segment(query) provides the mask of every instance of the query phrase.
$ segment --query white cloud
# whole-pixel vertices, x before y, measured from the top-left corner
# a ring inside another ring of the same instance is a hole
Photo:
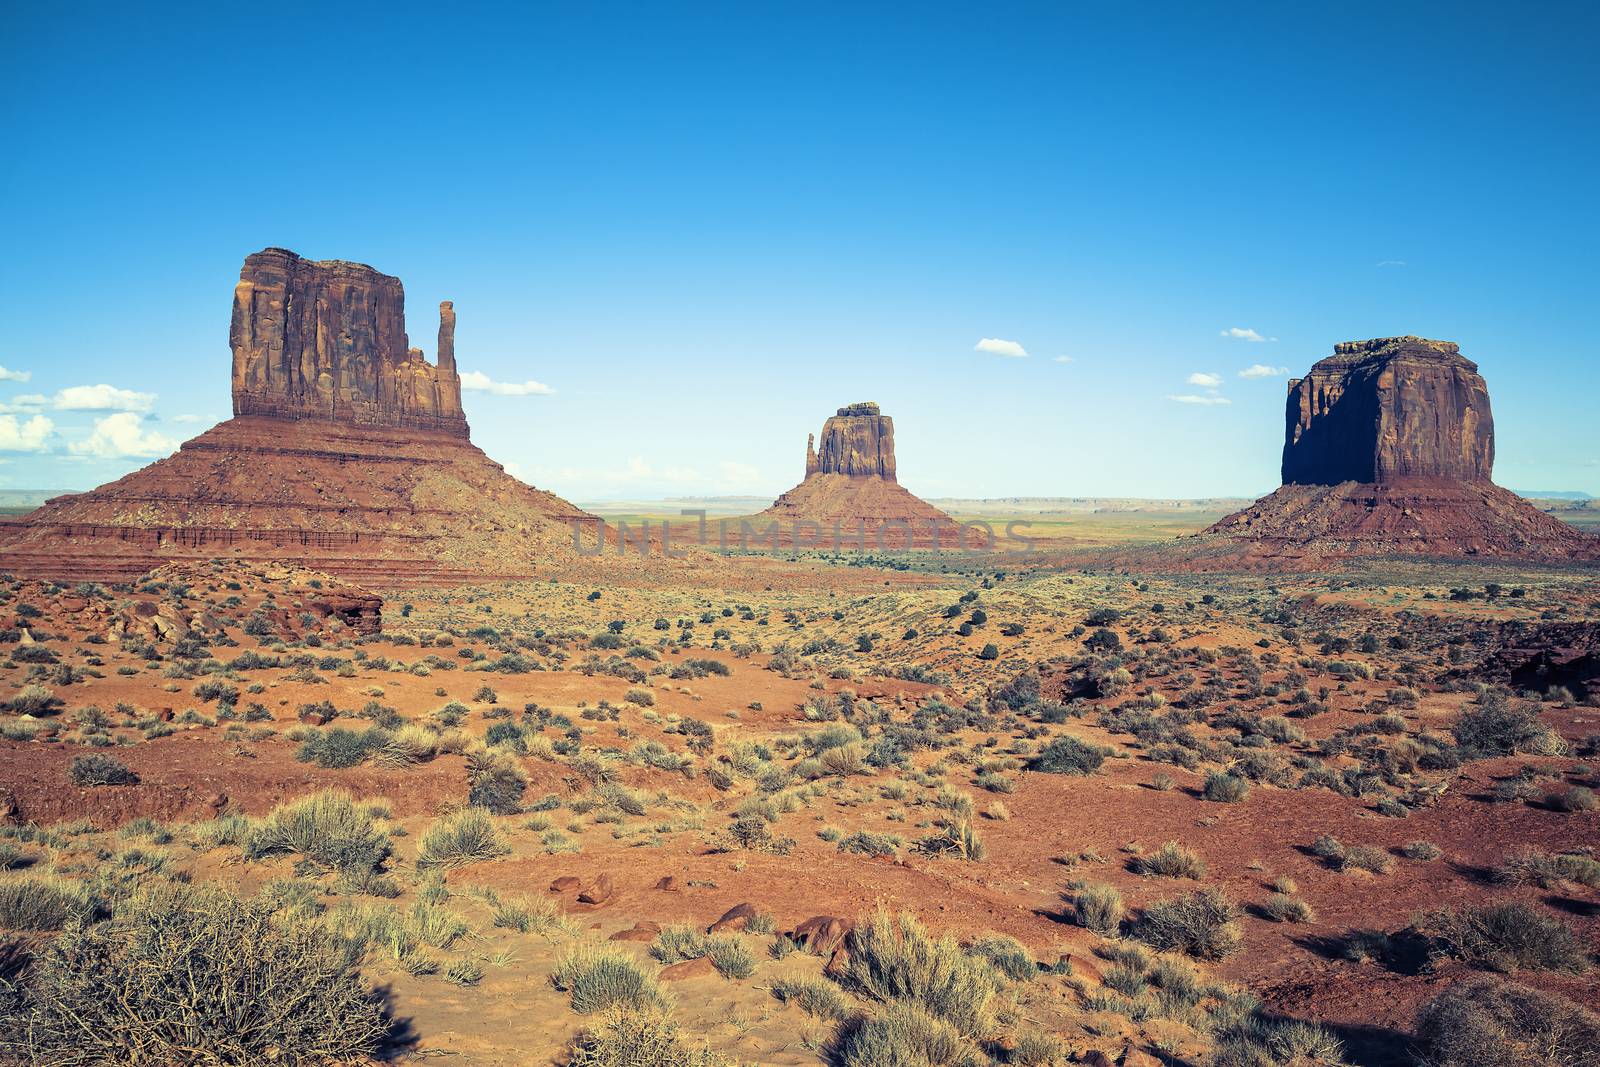
[[[75,386],[60,390],[55,394],[54,407],[58,410],[99,410],[133,412],[150,411],[157,397],[153,394],[122,389],[104,383],[90,386]]]
[[[1219,374],[1200,372],[1196,372],[1189,375],[1186,380],[1187,384],[1214,390],[1220,388],[1223,383],[1223,378]]]
[[[208,421],[207,416],[195,414],[179,414],[172,417],[171,421],[181,424],[190,424]]]
[[[1203,395],[1188,394],[1184,395],[1171,395],[1166,398],[1172,401],[1184,404],[1212,406],[1219,405],[1230,405],[1232,401],[1225,397],[1213,395]]]
[[[1055,356],[1053,361],[1058,363],[1067,364],[1075,362],[1074,356],[1066,355],[1060,355],[1056,357]]]
[[[0,451],[36,452],[44,450],[46,440],[55,428],[52,420],[42,415],[34,415],[23,424],[15,414],[0,415]]]
[[[47,398],[41,395],[25,394],[16,397],[10,402],[0,401],[0,413],[9,412],[29,414],[35,413],[42,409],[47,402]]]
[[[1275,342],[1277,338],[1263,336],[1253,329],[1234,327],[1220,331],[1219,335],[1225,338],[1239,339],[1251,342]]]
[[[462,388],[471,391],[483,391],[494,395],[509,396],[553,395],[554,390],[545,384],[530,380],[520,383],[509,383],[493,381],[483,372],[469,371],[460,375]]]
[[[1253,379],[1284,376],[1290,372],[1288,367],[1275,367],[1256,363],[1238,372],[1240,378]]]
[[[127,458],[131,457],[148,458],[163,456],[177,448],[179,442],[154,431],[145,431],[139,415],[132,412],[120,412],[94,420],[94,433],[86,439],[69,443],[69,451],[75,455],[106,459]]]
[[[0,365],[0,381],[7,381],[26,382],[30,380],[32,376],[30,371],[18,371],[12,370]]]
[[[1380,268],[1400,267],[1404,267],[1408,266],[1407,261],[1401,260],[1395,260],[1391,259],[1378,262],[1376,266]]]
[[[1028,354],[1022,345],[1015,341],[987,337],[982,339],[974,346],[973,350],[1010,358],[1026,358]]]

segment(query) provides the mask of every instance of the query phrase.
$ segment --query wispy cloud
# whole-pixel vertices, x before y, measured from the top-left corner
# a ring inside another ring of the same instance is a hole
[[[1219,336],[1226,338],[1236,339],[1259,343],[1273,342],[1277,341],[1277,337],[1265,337],[1253,329],[1234,327],[1220,331]]]
[[[1016,341],[988,337],[980,339],[974,350],[1009,358],[1027,358],[1028,354],[1022,345]]]
[[[469,371],[460,375],[462,388],[469,391],[480,391],[502,396],[514,396],[553,395],[555,391],[545,384],[531,380],[519,383],[498,382],[491,379],[483,372]]]
[[[0,381],[28,382],[32,375],[31,371],[22,371],[12,370],[0,365]]]
[[[68,387],[55,393],[54,406],[56,410],[101,410],[135,412],[145,412],[152,408],[157,397],[153,394],[124,389],[103,384]]]
[[[10,401],[0,401],[0,413],[19,413],[32,414],[41,410],[48,402],[47,398],[41,395],[33,394],[18,395]]]
[[[181,424],[192,424],[207,421],[209,421],[207,416],[185,413],[172,416],[171,421]]]
[[[55,428],[53,420],[41,415],[35,415],[22,423],[15,414],[0,415],[0,451],[23,452],[43,452],[47,440]]]
[[[1065,364],[1069,364],[1075,362],[1074,356],[1066,355],[1061,355],[1054,357],[1054,362]]]
[[[1275,367],[1256,363],[1238,372],[1239,377],[1247,379],[1255,379],[1284,376],[1289,373],[1289,369],[1285,367]]]
[[[1195,372],[1188,376],[1185,383],[1213,390],[1220,388],[1223,383],[1223,377],[1218,374],[1202,372]]]
[[[1396,268],[1409,266],[1407,261],[1401,260],[1389,259],[1380,261],[1375,265],[1379,268]]]
[[[1225,397],[1213,395],[1184,394],[1186,395],[1168,395],[1168,400],[1184,404],[1208,406],[1231,405],[1231,400]]]
[[[166,455],[176,449],[179,442],[158,432],[145,430],[140,415],[133,412],[120,412],[94,420],[94,432],[86,439],[69,443],[68,448],[73,455],[102,459],[133,458],[152,458]]]

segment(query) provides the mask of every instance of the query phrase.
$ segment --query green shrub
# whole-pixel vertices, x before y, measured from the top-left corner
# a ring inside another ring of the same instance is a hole
[[[1134,870],[1141,875],[1191,879],[1196,880],[1203,878],[1206,872],[1206,865],[1197,855],[1174,840],[1166,842],[1154,852],[1137,857],[1133,862]]]
[[[1435,954],[1463,959],[1473,964],[1507,972],[1518,970],[1584,972],[1591,964],[1575,934],[1561,921],[1520,902],[1484,906],[1439,909],[1424,916],[1418,929],[1432,940]]]
[[[955,1026],[913,1002],[893,1002],[879,1015],[865,1018],[844,1033],[839,1042],[839,1064],[843,1067],[944,1067],[962,1062],[967,1048],[960,1032]]]
[[[449,868],[496,857],[509,851],[500,841],[492,819],[481,808],[467,807],[440,817],[425,832],[419,845],[418,868],[442,867]]]
[[[627,702],[644,707],[651,707],[655,703],[653,694],[650,690],[642,688],[631,688],[625,693],[624,698]]]
[[[1200,959],[1221,960],[1240,948],[1241,934],[1236,920],[1237,908],[1227,897],[1215,890],[1208,889],[1149,905],[1134,928],[1137,937],[1158,950],[1183,952]]]
[[[1537,705],[1513,703],[1501,694],[1490,691],[1476,704],[1463,709],[1452,726],[1452,732],[1464,758],[1479,759],[1523,753],[1538,755],[1556,755],[1562,750],[1561,740],[1540,720]]]
[[[1558,888],[1568,882],[1594,889],[1600,889],[1600,860],[1575,853],[1550,854],[1529,849],[1507,860],[1495,873],[1498,879],[1509,884],[1533,884],[1545,889]]]
[[[97,908],[86,884],[51,874],[0,874],[0,928],[22,931],[39,931],[60,930],[77,921],[92,916]]]
[[[1249,794],[1250,784],[1247,779],[1233,774],[1213,771],[1207,774],[1203,789],[1203,795],[1205,800],[1222,803],[1235,803],[1244,800]]]
[[[968,1035],[979,1035],[988,1029],[991,1023],[990,1002],[998,987],[992,967],[969,957],[951,937],[934,940],[915,916],[906,912],[894,917],[881,908],[852,931],[849,938],[849,958],[844,977],[845,983],[867,997],[889,1004],[909,1000]]]
[[[1028,769],[1039,772],[1074,775],[1089,775],[1095,773],[1104,762],[1105,754],[1103,750],[1072,737],[1060,737],[1053,741],[1028,763]]]
[[[1038,965],[1025,947],[1014,938],[1001,934],[989,934],[968,946],[967,950],[969,954],[986,962],[998,972],[1013,981],[1032,981],[1038,974]]]
[[[611,1012],[599,1026],[584,1031],[575,1042],[570,1067],[724,1067],[726,1060],[704,1048],[693,1050],[685,1046],[675,1025],[658,1012],[625,1011]]]
[[[1418,1014],[1417,1034],[1427,1047],[1426,1063],[1433,1067],[1494,1067],[1516,1064],[1544,1067],[1600,1067],[1600,1016],[1556,995],[1495,978],[1480,977],[1456,984],[1426,1004]]]
[[[708,954],[710,948],[708,936],[687,925],[676,924],[663,928],[651,944],[650,955],[662,963],[669,965],[702,957]]]
[[[27,1063],[97,1066],[164,1067],[174,1063],[311,1065],[362,1060],[376,1053],[390,1028],[381,1002],[355,971],[344,943],[319,923],[280,921],[263,902],[240,900],[216,890],[168,887],[134,896],[113,921],[69,931],[39,953],[23,991],[19,1038]]]
[[[296,754],[297,760],[330,769],[347,769],[365,762],[371,752],[387,740],[387,735],[377,730],[358,732],[339,727],[333,727],[310,734],[301,744]]]
[[[389,834],[379,827],[369,809],[358,805],[349,794],[338,791],[325,791],[278,806],[246,838],[244,849],[247,860],[282,854],[299,854],[326,868],[357,873],[376,870],[391,853]]]
[[[731,936],[711,937],[709,942],[707,954],[716,970],[726,979],[744,979],[753,974],[756,964],[756,960],[753,954],[738,937]]]
[[[468,804],[474,807],[485,809],[497,815],[515,814],[520,811],[527,782],[514,757],[508,754],[504,747],[475,749],[466,756],[469,782]]]
[[[1118,890],[1107,884],[1090,883],[1081,885],[1072,892],[1070,898],[1078,924],[1107,938],[1119,934],[1125,911],[1123,900]]]
[[[574,947],[558,959],[550,980],[556,989],[570,993],[572,1009],[581,1015],[616,1008],[640,1010],[665,1006],[665,1002],[654,981],[630,957],[585,943]]]
[[[821,979],[808,977],[781,978],[772,984],[772,994],[786,1003],[792,1003],[811,1016],[825,1020],[842,1021],[850,1014],[850,1002],[833,983]]]
[[[115,758],[100,754],[90,754],[76,757],[68,768],[67,777],[72,784],[82,787],[135,784],[139,782],[139,776],[123,763]]]

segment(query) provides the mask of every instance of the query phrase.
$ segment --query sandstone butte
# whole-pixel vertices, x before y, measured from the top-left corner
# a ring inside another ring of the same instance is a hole
[[[1455,343],[1404,336],[1343,343],[1288,387],[1281,488],[1245,509],[1222,519],[1201,534],[1139,556],[1138,562],[1200,570],[1311,570],[1343,558],[1378,556],[1466,557],[1554,562],[1600,560],[1600,538],[1580,532],[1491,481],[1496,438],[1487,387],[1475,364],[1461,355]]]
[[[907,530],[911,546],[928,547],[937,541],[957,544],[957,527],[951,516],[920,499],[897,483],[893,420],[882,414],[877,403],[865,402],[840,407],[823,425],[820,443],[814,435],[808,436],[804,481],[782,495],[757,518],[756,527],[775,520],[783,542],[831,547],[836,543],[852,552],[865,533],[867,551],[880,547],[907,547]]]
[[[0,524],[0,571],[63,580],[125,580],[168,562],[217,558],[305,565],[343,578],[387,584],[438,583],[531,576],[539,564],[572,552],[572,521],[598,522],[567,501],[517,481],[470,442],[454,354],[455,309],[441,303],[436,364],[407,342],[402,281],[358,263],[307,260],[283,249],[269,248],[246,257],[234,295],[231,329],[233,417],[184,443],[174,454],[93,491],[54,498],[28,515]]]

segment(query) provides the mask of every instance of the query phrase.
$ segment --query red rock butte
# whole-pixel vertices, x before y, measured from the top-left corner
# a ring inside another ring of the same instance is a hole
[[[571,551],[573,520],[595,521],[567,501],[514,479],[469,441],[454,354],[455,310],[450,302],[441,303],[437,363],[431,364],[407,340],[401,280],[357,263],[309,261],[283,249],[267,249],[246,258],[234,295],[231,331],[233,417],[185,443],[172,455],[93,491],[54,498],[28,515],[0,524],[0,571],[63,580],[122,580],[171,561],[222,558],[299,564],[370,584],[446,583],[534,575],[541,563]]]
[[[924,547],[938,540],[958,544],[954,519],[901,487],[897,481],[893,420],[881,413],[877,403],[863,402],[842,407],[824,423],[819,444],[815,436],[808,436],[804,481],[782,495],[759,518],[778,521],[782,539],[806,541],[814,523],[819,547],[832,547],[836,536],[845,547],[854,549],[856,536],[865,531],[870,549],[881,535],[885,547]]]
[[[1342,558],[1377,556],[1469,557],[1564,562],[1600,559],[1600,538],[1583,533],[1493,483],[1494,429],[1487,387],[1475,364],[1462,356],[1455,343],[1407,336],[1341,343],[1302,378],[1289,381],[1281,488],[1144,563],[1170,562],[1188,570],[1310,570]]]

